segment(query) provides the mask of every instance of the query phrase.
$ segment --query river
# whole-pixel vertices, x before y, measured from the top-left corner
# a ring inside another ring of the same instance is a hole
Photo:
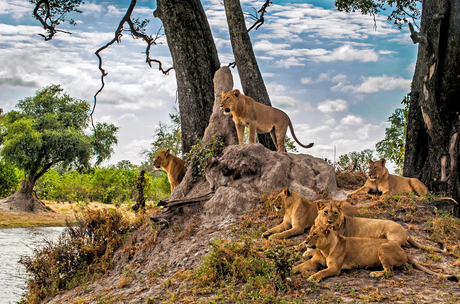
[[[65,228],[63,227],[22,227],[20,228],[0,228],[0,304],[4,304],[15,303],[20,300],[25,290],[25,282],[26,278],[25,269],[22,265],[18,263],[21,256],[32,254],[33,249],[38,247],[44,244],[44,240],[56,240]]]

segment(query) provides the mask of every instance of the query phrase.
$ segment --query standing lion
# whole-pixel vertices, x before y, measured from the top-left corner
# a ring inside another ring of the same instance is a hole
[[[226,116],[231,114],[236,127],[238,139],[240,145],[244,144],[244,133],[245,127],[249,127],[249,143],[255,143],[256,133],[262,134],[271,132],[270,134],[278,152],[285,152],[285,148],[284,144],[287,128],[290,128],[293,139],[303,148],[311,148],[314,144],[305,145],[301,144],[296,137],[291,121],[287,114],[280,110],[254,101],[251,97],[241,94],[239,90],[233,90],[228,92],[222,92],[222,99],[220,106]]]

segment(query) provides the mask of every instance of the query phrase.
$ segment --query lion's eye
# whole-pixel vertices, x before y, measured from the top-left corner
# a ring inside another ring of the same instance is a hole
[[[337,216],[339,214],[336,212],[333,214]]]
[[[323,213],[327,215],[328,213],[328,211],[323,211],[325,212]]]

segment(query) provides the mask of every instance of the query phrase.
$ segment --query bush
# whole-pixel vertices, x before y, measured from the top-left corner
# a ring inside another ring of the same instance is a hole
[[[7,163],[2,159],[0,162],[0,199],[7,197],[11,195],[18,190],[23,172],[15,167]]]
[[[114,252],[123,245],[123,241],[132,227],[131,223],[119,212],[114,209],[93,210],[88,208],[82,217],[76,217],[76,223],[67,224],[67,228],[56,242],[48,241],[45,246],[35,249],[32,256],[22,256],[19,262],[25,266],[28,275],[27,290],[22,303],[40,303],[47,297],[55,295],[64,290],[98,278],[104,274],[111,265]]]

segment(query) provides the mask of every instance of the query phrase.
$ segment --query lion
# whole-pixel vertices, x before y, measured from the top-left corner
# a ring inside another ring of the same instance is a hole
[[[318,213],[318,210],[315,204],[309,201],[297,193],[285,187],[278,195],[274,202],[275,211],[284,208],[285,212],[283,222],[279,225],[266,231],[262,235],[263,238],[270,236],[269,239],[282,239],[305,233],[305,229],[309,228],[313,225]],[[344,206],[346,214],[352,216],[357,216],[358,213],[355,207],[348,203],[347,202]]]
[[[163,150],[158,153],[155,158],[153,164],[158,170],[161,166],[167,173],[171,189],[171,194],[175,188],[182,180],[185,175],[186,171],[186,162],[180,158],[170,153],[170,149],[166,150]]]
[[[369,191],[382,192],[382,195],[389,194],[399,194],[413,192],[417,193],[419,195],[426,194],[428,191],[425,185],[419,180],[415,178],[409,178],[390,174],[385,166],[386,160],[383,158],[375,162],[369,159],[369,166],[368,175],[369,177],[364,186],[348,194],[347,196],[362,193],[369,193]]]
[[[334,230],[331,225],[327,226],[320,226],[314,226],[306,239],[307,246],[316,249],[313,258],[293,268],[294,273],[307,273],[313,271],[317,272],[307,279],[309,281],[320,281],[324,278],[339,275],[342,269],[350,269],[363,268],[369,266],[383,266],[383,271],[375,271],[370,273],[371,277],[377,278],[389,276],[394,276],[393,267],[400,267],[408,262],[418,269],[432,275],[440,275],[428,269],[417,263],[410,258],[399,245],[394,242],[390,242],[386,239],[381,239],[357,237],[346,237],[341,235]],[[448,280],[458,281],[458,278],[454,276],[448,276]],[[326,266],[327,268],[318,272],[319,266]]]
[[[300,143],[296,136],[290,119],[287,114],[280,110],[260,103],[255,101],[251,97],[241,94],[239,90],[233,90],[228,92],[222,91],[222,100],[219,107],[223,110],[225,115],[231,115],[236,127],[238,137],[239,145],[244,144],[244,135],[245,127],[249,127],[249,143],[255,143],[256,133],[262,134],[270,132],[270,134],[278,152],[285,152],[285,138],[288,126],[290,128],[292,137],[302,148],[310,148],[315,144],[304,145]]]
[[[351,217],[346,215],[344,211],[344,202],[335,202],[325,203],[321,201],[317,202],[318,214],[315,220],[314,226],[322,226],[331,225],[335,231],[344,236],[351,237],[382,238],[395,243],[399,246],[406,246],[409,244],[420,249],[426,249],[425,247],[419,244],[411,237],[406,229],[399,224],[390,220],[373,219],[367,218]],[[433,248],[434,251],[441,252],[443,251],[437,248]]]

